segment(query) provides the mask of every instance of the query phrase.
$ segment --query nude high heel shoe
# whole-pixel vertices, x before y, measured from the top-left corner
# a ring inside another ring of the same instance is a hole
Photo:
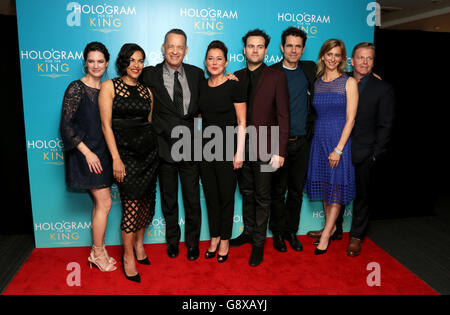
[[[100,271],[105,272],[109,272],[113,271],[117,269],[110,261],[104,250],[103,252],[100,256],[96,257],[95,256],[95,249],[99,250],[103,249],[101,247],[97,247],[93,246],[91,250],[90,255],[88,258],[91,270],[93,264],[98,267]]]

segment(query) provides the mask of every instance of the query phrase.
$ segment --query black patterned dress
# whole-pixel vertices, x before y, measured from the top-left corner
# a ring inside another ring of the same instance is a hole
[[[121,230],[127,233],[135,232],[147,226],[153,218],[155,206],[156,186],[157,171],[158,165],[157,142],[152,125],[148,120],[151,109],[151,95],[147,89],[139,83],[135,86],[128,85],[120,78],[113,79],[115,96],[113,100],[112,117],[112,127],[120,157],[124,164],[126,175],[123,182],[117,182],[123,211]]]

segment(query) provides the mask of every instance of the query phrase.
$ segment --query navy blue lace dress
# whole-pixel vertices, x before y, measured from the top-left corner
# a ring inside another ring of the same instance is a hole
[[[71,83],[68,87],[65,92],[62,108],[62,112],[60,124],[60,132],[64,144],[65,156],[66,181],[68,186],[75,189],[97,189],[109,187],[113,184],[112,160],[103,135],[98,105],[98,98],[99,90],[85,85],[80,79]],[[96,154],[100,161],[102,166],[103,172],[100,174],[91,173],[85,157],[77,148],[79,142],[83,142],[92,152]]]
[[[344,74],[330,82],[326,82],[319,78],[315,81],[315,91],[313,105],[317,112],[311,149],[308,172],[306,183],[306,191],[310,199],[315,200],[325,200],[328,204],[335,203],[346,205],[350,203],[355,196],[355,176],[351,156],[351,138],[347,141],[340,159],[338,166],[334,168],[330,168],[328,158],[338,144],[346,121],[346,111],[347,99],[345,86],[349,76]]]

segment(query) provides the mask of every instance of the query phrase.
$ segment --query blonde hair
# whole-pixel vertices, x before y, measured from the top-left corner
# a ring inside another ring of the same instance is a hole
[[[334,48],[336,47],[340,47],[341,48],[341,52],[342,60],[337,69],[340,74],[344,73],[347,65],[347,57],[346,50],[344,42],[338,39],[328,39],[322,46],[320,50],[318,59],[317,64],[317,77],[321,77],[324,73],[326,68],[324,62],[322,61],[322,57],[328,52]]]

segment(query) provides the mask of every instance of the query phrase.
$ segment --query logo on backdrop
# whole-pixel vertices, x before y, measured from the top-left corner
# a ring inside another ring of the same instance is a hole
[[[71,221],[62,221],[42,222],[38,222],[34,224],[35,232],[40,232],[48,234],[48,241],[56,245],[70,245],[79,243],[80,237],[80,231],[89,230],[91,229],[91,222],[79,222]]]
[[[277,22],[286,22],[290,24],[296,24],[298,28],[304,31],[308,36],[308,38],[315,38],[318,34],[320,25],[327,24],[331,24],[331,17],[329,16],[317,14],[313,14],[306,12],[277,12]]]
[[[236,65],[237,65],[238,69],[241,69],[246,67],[246,59],[244,54],[242,53],[229,53],[228,60]],[[283,55],[279,55],[267,54],[265,57],[264,62],[268,65],[274,64],[279,62],[283,59]]]
[[[227,20],[238,20],[238,10],[226,10],[207,8],[197,9],[199,8],[180,8],[180,17],[186,17],[194,20],[193,25],[194,32],[200,34],[212,36],[214,35],[223,34],[225,26]]]
[[[48,140],[27,140],[27,147],[29,150],[38,151],[41,155],[41,161],[45,164],[57,166],[61,166],[64,165],[64,152],[63,154],[64,149],[62,140],[59,138]]]
[[[160,242],[165,242],[166,223],[164,218],[162,217],[156,218],[155,216],[152,221],[147,230],[146,231],[146,237],[145,241],[147,242],[148,241],[152,243],[155,242],[159,243]]]
[[[77,27],[86,26],[90,30],[105,33],[120,31],[124,23],[124,17],[129,16],[136,16],[136,8],[128,6],[119,6],[103,4],[81,4],[77,2],[69,2],[66,7],[66,11],[70,11],[67,15],[66,22],[69,27]]]
[[[343,227],[344,230],[351,227],[352,215],[352,210],[348,208],[345,208],[344,210],[342,227]],[[313,219],[322,220],[324,221],[325,219],[325,215],[323,210],[321,209],[319,210],[313,210],[312,213],[312,217]]]
[[[36,73],[40,76],[48,77],[53,79],[63,77],[69,76],[71,75],[70,71],[74,61],[81,60],[83,59],[83,53],[80,51],[73,51],[59,50],[51,48],[46,50],[22,50],[20,54],[21,59],[34,63]]]

